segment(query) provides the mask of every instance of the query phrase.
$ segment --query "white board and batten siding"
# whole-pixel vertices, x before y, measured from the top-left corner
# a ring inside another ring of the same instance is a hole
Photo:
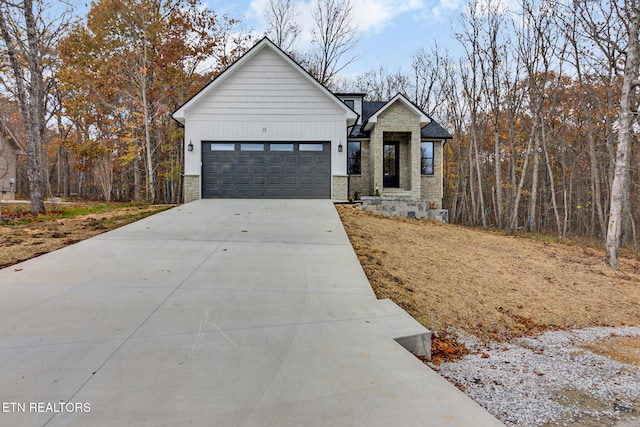
[[[199,175],[201,170],[201,141],[231,142],[235,141],[244,142],[331,142],[331,155],[332,175],[346,175],[346,148],[340,153],[337,148],[340,143],[346,147],[346,133],[347,113],[339,101],[323,90],[286,58],[273,49],[265,47],[255,52],[245,61],[237,64],[237,68],[228,70],[229,75],[222,75],[217,85],[184,110],[185,144],[193,143],[194,151],[185,154],[185,175]]]

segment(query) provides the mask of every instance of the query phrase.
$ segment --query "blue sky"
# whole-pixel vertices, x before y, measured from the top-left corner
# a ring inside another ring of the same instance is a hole
[[[354,23],[357,27],[360,41],[356,53],[360,58],[343,71],[346,76],[353,76],[384,65],[390,72],[401,68],[405,71],[410,71],[411,57],[419,48],[430,49],[436,42],[441,47],[455,49],[457,44],[453,39],[451,27],[458,24],[460,14],[466,3],[464,0],[352,0],[355,14]],[[259,34],[263,33],[265,28],[263,12],[269,0],[208,0],[207,4],[219,14],[226,13],[232,17],[241,18],[247,29],[253,29]],[[310,38],[310,30],[313,24],[310,15],[311,0],[296,1],[298,8],[297,20],[304,30],[297,47],[303,51]]]

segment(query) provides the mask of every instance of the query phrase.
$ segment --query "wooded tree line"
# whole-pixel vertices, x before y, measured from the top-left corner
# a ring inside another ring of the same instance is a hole
[[[402,92],[451,131],[455,139],[446,145],[445,206],[450,210],[450,222],[505,229],[554,233],[561,239],[568,235],[591,236],[606,239],[608,263],[616,268],[619,245],[630,245],[637,251],[636,223],[640,218],[639,202],[640,164],[636,147],[640,42],[638,38],[640,4],[634,0],[589,1],[520,0],[516,9],[510,9],[500,0],[471,0],[460,18],[459,30],[455,35],[462,53],[454,56],[436,45],[413,55],[411,72],[392,71],[382,68],[367,73],[346,84],[375,98],[389,99],[395,93]]]
[[[43,196],[74,196],[90,198],[176,202],[180,200],[182,154],[180,133],[170,117],[171,112],[249,48],[252,38],[235,19],[218,15],[197,0],[100,0],[92,4],[86,17],[77,20],[63,2],[48,6],[39,0],[14,3],[2,0],[0,4],[0,27],[5,51],[3,69],[3,106],[19,105],[22,115],[8,118],[21,130],[22,143],[27,149],[28,184],[34,213],[44,212]]]
[[[446,146],[445,201],[452,222],[515,230],[554,232],[560,239],[569,234],[608,237],[615,259],[620,242],[637,246],[635,227],[638,216],[638,152],[634,149],[637,113],[639,1],[635,0],[575,1],[522,0],[510,9],[499,0],[471,0],[461,17],[455,37],[461,46],[454,55],[435,44],[412,55],[410,70],[377,68],[352,79],[342,79],[339,72],[357,58],[357,35],[351,3],[347,0],[315,0],[312,11],[315,23],[311,48],[301,51],[296,44],[300,34],[296,5],[292,0],[269,0],[265,14],[270,38],[318,79],[332,90],[367,93],[370,99],[385,101],[401,91],[451,131],[455,138]],[[41,0],[0,1],[0,25],[2,53],[0,108],[4,123],[13,125],[27,152],[27,173],[33,213],[42,212],[46,195],[178,203],[181,199],[182,149],[181,133],[169,114],[246,51],[259,36],[244,28],[240,20],[217,14],[197,0],[101,0],[91,3],[87,16],[77,21],[63,3],[46,6]]]

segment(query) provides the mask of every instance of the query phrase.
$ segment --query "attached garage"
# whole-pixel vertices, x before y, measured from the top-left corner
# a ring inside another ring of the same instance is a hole
[[[331,197],[331,142],[204,142],[202,146],[202,198],[314,198],[327,199]]]
[[[347,196],[346,151],[348,129],[354,126],[358,118],[358,114],[317,81],[269,40],[265,38],[172,114],[173,118],[184,127],[184,198],[186,202],[202,198],[304,198],[345,200]]]

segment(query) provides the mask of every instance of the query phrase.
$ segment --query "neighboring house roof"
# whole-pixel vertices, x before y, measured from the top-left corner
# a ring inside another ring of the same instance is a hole
[[[17,153],[18,154],[25,154],[25,149],[6,123],[3,119],[0,119],[0,132],[5,136],[0,138],[0,143],[7,141],[11,146],[12,144]]]
[[[348,124],[353,125],[357,120],[358,114],[345,104],[336,96],[278,47],[269,39],[265,37],[250,49],[240,58],[174,112],[171,116],[184,126],[185,114],[191,108],[204,98],[238,69],[263,49],[269,49],[275,53],[288,63],[308,81],[331,100],[340,108],[344,110],[346,114]]]
[[[370,134],[369,132],[370,128],[366,130],[364,125],[368,123],[370,118],[376,114],[378,114],[385,108],[393,102],[393,101],[367,101],[363,102],[363,125],[355,125],[350,134],[350,138],[369,138]],[[431,117],[419,109],[412,102],[411,105],[429,119],[429,123],[422,127],[421,132],[421,137],[424,139],[453,139],[452,135]]]

